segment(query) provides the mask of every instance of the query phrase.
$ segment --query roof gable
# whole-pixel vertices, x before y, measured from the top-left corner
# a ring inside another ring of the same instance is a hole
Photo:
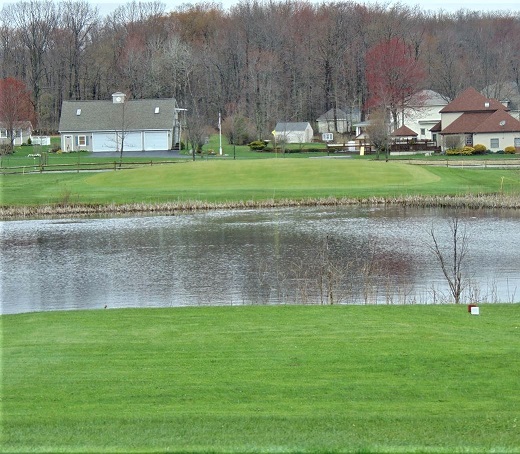
[[[59,127],[59,131],[79,131],[83,132],[96,131],[112,131],[124,129],[129,130],[171,130],[174,126],[176,101],[172,98],[166,99],[153,99],[131,100],[121,103],[114,103],[110,101],[63,101]]]
[[[445,128],[442,129],[441,134],[468,134],[474,132],[475,128],[476,128],[489,117],[491,113],[485,112],[472,112],[468,113],[464,113]]]
[[[342,109],[336,108],[336,109],[331,109],[326,112],[318,117],[317,121],[329,121],[334,120],[335,117],[338,120],[344,120],[348,118],[347,114]],[[335,110],[335,114],[334,115],[334,110]]]
[[[417,133],[405,125],[403,125],[397,129],[393,132],[391,134],[392,136],[397,137],[417,137],[418,135]]]
[[[280,132],[301,131],[305,131],[309,126],[310,128],[310,123],[308,122],[278,122],[276,125],[275,130],[276,132]]]
[[[478,133],[501,132],[520,132],[520,121],[516,119],[504,111],[496,111],[496,112],[487,117],[484,121],[475,128],[473,132]]]
[[[442,113],[469,112],[493,112],[497,110],[506,110],[503,104],[494,99],[487,98],[472,87],[470,87],[464,91],[451,102],[439,111]]]

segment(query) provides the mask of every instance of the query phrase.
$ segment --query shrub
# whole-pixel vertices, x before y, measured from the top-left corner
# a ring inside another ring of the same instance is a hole
[[[30,146],[32,145],[32,139],[29,137],[27,140],[27,145]]]
[[[495,152],[497,153],[495,154],[504,154],[504,150],[499,150]]]
[[[472,155],[474,153],[475,149],[473,147],[469,146],[465,146],[462,150],[462,153],[460,154],[467,155]]]
[[[49,151],[52,153],[58,153],[56,152],[61,151],[60,146],[56,144],[54,144],[50,149]]]
[[[459,148],[451,148],[446,150],[446,155],[452,156],[453,155],[460,155],[462,150]]]
[[[516,148],[513,146],[509,146],[505,148],[504,151],[507,154],[515,154],[516,152]]]
[[[255,141],[253,141],[248,144],[248,145],[252,151],[259,151],[264,150],[266,146],[264,142],[259,140]]]
[[[477,144],[473,146],[474,150],[474,154],[485,154],[487,150],[487,148],[485,145],[481,144]]]

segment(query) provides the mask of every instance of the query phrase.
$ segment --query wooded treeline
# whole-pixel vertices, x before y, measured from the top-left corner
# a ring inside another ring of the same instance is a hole
[[[124,3],[109,16],[101,17],[97,9],[84,0],[45,1],[21,1],[5,6],[0,15],[0,78],[12,77],[25,81],[38,115],[38,129],[57,130],[62,100],[72,99],[109,99],[114,91],[124,91],[134,98],[174,97],[192,120],[205,125],[217,126],[219,110],[224,119],[241,118],[258,138],[267,138],[277,121],[312,121],[331,108],[359,107],[364,110],[369,96],[366,69],[366,52],[380,42],[398,38],[406,43],[425,70],[423,88],[433,89],[450,100],[469,85],[481,90],[491,85],[512,81],[520,83],[520,13],[460,11],[456,13],[428,12],[404,6],[363,5],[352,2],[313,4],[303,1],[242,1],[228,10],[213,2],[183,6],[169,13],[161,2]]]

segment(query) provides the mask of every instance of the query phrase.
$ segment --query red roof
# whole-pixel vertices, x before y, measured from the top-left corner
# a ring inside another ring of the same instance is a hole
[[[473,112],[469,113],[464,113],[445,128],[442,129],[441,134],[456,134],[473,133],[477,127],[485,121],[491,114],[487,112]]]
[[[439,111],[442,113],[469,112],[493,112],[499,110],[507,110],[507,108],[500,102],[494,99],[487,98],[475,89],[470,87],[464,91],[451,102]]]
[[[441,125],[441,121],[440,121],[434,125],[430,130],[432,132],[440,132],[442,128]]]
[[[416,137],[419,135],[418,134],[405,125],[403,125],[390,134],[395,137]]]
[[[504,132],[520,132],[520,121],[511,116],[510,114],[503,110],[499,110],[491,113],[485,112],[480,112],[464,113],[440,132],[443,134],[466,134],[481,133]]]
[[[500,132],[520,132],[520,121],[516,119],[510,115],[505,111],[499,110],[487,117],[487,119],[475,128],[473,132],[477,133]]]

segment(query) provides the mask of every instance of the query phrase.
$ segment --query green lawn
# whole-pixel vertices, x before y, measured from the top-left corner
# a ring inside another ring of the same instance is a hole
[[[224,202],[275,199],[297,199],[329,197],[345,197],[358,198],[374,196],[429,195],[454,195],[502,192],[508,194],[520,194],[520,170],[473,169],[415,166],[397,162],[345,159],[280,159],[255,160],[203,160],[129,170],[94,173],[52,173],[21,175],[3,175],[0,180],[2,186],[1,205],[32,205],[68,202],[105,204],[110,203],[194,201]]]
[[[520,305],[481,305],[481,316],[469,316],[465,306],[262,306],[110,310],[39,313],[2,316],[2,452],[409,452],[520,453],[520,336]]]

